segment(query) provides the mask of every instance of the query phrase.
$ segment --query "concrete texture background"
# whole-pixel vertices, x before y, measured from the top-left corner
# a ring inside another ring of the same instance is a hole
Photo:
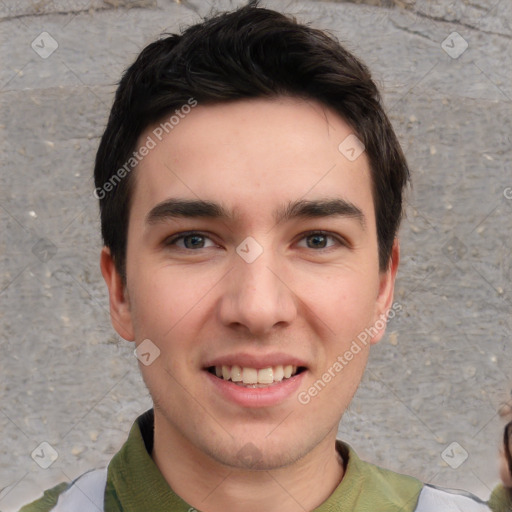
[[[504,421],[497,412],[512,403],[512,319],[512,3],[508,0],[372,0],[354,2],[276,1],[262,3],[329,30],[369,65],[384,93],[386,106],[413,169],[413,183],[401,236],[403,258],[395,297],[404,309],[390,322],[385,340],[373,349],[366,375],[352,405],[341,422],[339,433],[367,460],[438,485],[468,489],[485,498],[497,480],[497,449]],[[105,466],[122,443],[135,417],[152,404],[139,376],[131,344],[118,339],[110,325],[107,298],[98,265],[100,245],[97,205],[92,195],[92,163],[119,77],[144,46],[160,34],[193,23],[212,9],[229,9],[240,3],[218,0],[69,0],[1,0],[0,5],[2,64],[0,71],[1,134],[0,223],[0,510],[8,512],[37,497],[44,489],[74,477],[88,469]],[[47,470],[40,467],[30,455],[45,440],[59,456]]]

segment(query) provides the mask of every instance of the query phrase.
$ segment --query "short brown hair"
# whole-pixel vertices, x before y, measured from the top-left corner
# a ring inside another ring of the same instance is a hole
[[[409,178],[408,166],[392,126],[383,109],[379,92],[366,66],[325,32],[299,23],[294,19],[272,10],[258,7],[257,2],[253,1],[234,11],[216,15],[190,27],[181,34],[173,34],[148,45],[124,74],[117,90],[111,113],[96,156],[95,173],[96,196],[100,199],[101,226],[104,243],[110,249],[118,270],[124,278],[129,214],[133,180],[126,163],[132,156],[141,133],[149,126],[190,102],[191,98],[203,105],[257,97],[294,96],[316,100],[335,111],[349,124],[363,144],[371,166],[373,194],[376,217],[380,269],[385,270],[389,264],[392,247],[402,216],[402,194]]]

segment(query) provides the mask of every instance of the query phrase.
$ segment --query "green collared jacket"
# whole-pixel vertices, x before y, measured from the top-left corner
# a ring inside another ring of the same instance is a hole
[[[19,512],[190,512],[196,510],[179,497],[167,483],[150,456],[153,443],[153,410],[149,410],[138,418],[132,427],[127,441],[111,461],[107,469],[88,472],[69,484],[63,483],[45,492],[43,497],[24,507]],[[500,486],[495,489],[487,503],[469,494],[439,489],[422,483],[414,478],[383,469],[359,459],[355,453],[347,444],[337,441],[336,447],[346,464],[344,477],[330,497],[312,512],[512,512],[512,499],[509,491]]]

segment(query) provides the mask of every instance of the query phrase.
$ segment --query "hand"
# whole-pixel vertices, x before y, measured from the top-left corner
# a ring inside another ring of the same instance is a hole
[[[500,472],[500,476],[505,487],[512,489],[512,421],[506,425],[504,432],[503,447],[501,453]]]

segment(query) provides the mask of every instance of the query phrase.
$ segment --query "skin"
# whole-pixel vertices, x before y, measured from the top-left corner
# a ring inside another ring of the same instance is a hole
[[[500,451],[500,461],[499,470],[501,479],[505,487],[512,489],[512,474],[510,471],[505,453],[505,446],[503,446]],[[505,414],[503,416],[507,423],[512,422],[512,413],[510,410]],[[509,440],[509,444],[512,445],[510,438]],[[512,452],[511,448],[508,449]]]
[[[109,289],[112,323],[121,337],[138,344],[149,338],[161,352],[150,366],[139,365],[155,406],[155,433],[153,459],[171,488],[192,506],[208,512],[232,510],[280,512],[312,510],[328,498],[343,477],[343,469],[334,445],[339,421],[357,389],[367,361],[370,345],[381,340],[385,327],[305,406],[297,398],[298,392],[307,391],[367,327],[372,327],[391,307],[399,254],[398,240],[394,245],[388,271],[379,272],[378,249],[369,165],[365,153],[351,163],[337,147],[353,130],[334,112],[315,102],[286,97],[274,99],[255,99],[211,106],[198,105],[138,164],[128,230],[126,286],[121,279],[106,247],[101,254],[101,269]],[[219,394],[203,367],[212,358],[241,353],[259,356],[277,352],[302,359],[307,369],[296,392],[276,405],[261,407],[242,407]],[[228,218],[162,218],[148,223],[148,212],[171,198],[217,202],[233,215]],[[314,218],[294,217],[277,223],[273,213],[297,200],[313,201],[339,198],[360,209],[361,216],[335,215]],[[252,264],[243,260],[235,249],[250,235],[264,251]],[[197,230],[206,237],[194,240],[200,247],[190,248],[191,239],[171,240],[172,235]],[[258,456],[250,469],[239,454],[250,445]],[[328,238],[307,236],[310,231],[327,231]],[[149,127],[139,140],[144,142],[154,127]]]
[[[505,487],[510,488],[512,489],[512,476],[509,471],[508,464],[505,455],[505,451],[504,453],[503,448],[500,452],[500,476]]]

